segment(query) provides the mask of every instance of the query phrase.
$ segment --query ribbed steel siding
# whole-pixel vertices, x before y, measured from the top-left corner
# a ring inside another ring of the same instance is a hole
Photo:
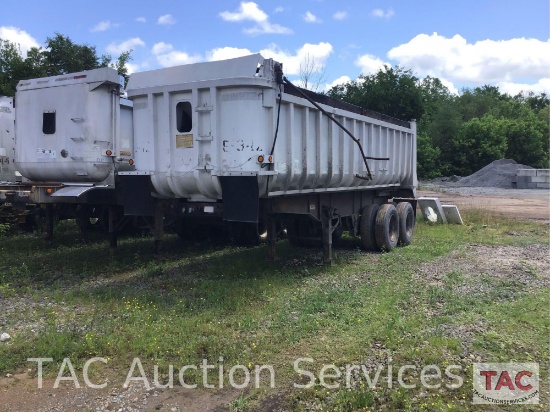
[[[414,161],[415,135],[413,130],[361,116],[350,117],[335,113],[334,117],[338,120],[360,140],[367,156],[380,157],[388,157],[390,161],[378,160],[367,160],[374,180],[359,179],[355,175],[367,176],[367,172],[358,147],[347,134],[326,116],[316,109],[290,101],[283,101],[281,109],[279,134],[275,152],[278,175],[270,185],[270,195],[276,195],[318,191],[351,190],[389,186],[414,185],[415,165]]]
[[[356,178],[356,174],[363,176],[367,174],[359,149],[349,136],[321,112],[302,99],[291,96],[288,100],[283,97],[279,122],[279,132],[274,152],[275,172],[270,168],[262,168],[256,160],[258,154],[268,155],[271,150],[277,117],[277,102],[270,88],[257,89],[239,85],[220,88],[212,83],[199,86],[183,85],[178,89],[134,97],[134,113],[135,159],[139,171],[151,172],[153,185],[160,195],[168,197],[219,199],[222,195],[218,176],[259,174],[260,193],[265,193],[268,180],[270,196],[314,192],[341,191],[393,186],[413,187],[415,174],[414,147],[415,131],[353,113],[327,107],[361,142],[367,156],[389,157],[390,161],[368,161],[373,177],[372,181]],[[191,101],[193,109],[193,148],[175,148],[175,107],[179,100]],[[223,101],[222,96],[228,93],[252,92],[264,93],[263,98],[244,102]],[[230,149],[237,139],[254,141],[254,150],[245,152]],[[276,173],[268,177],[267,173]]]

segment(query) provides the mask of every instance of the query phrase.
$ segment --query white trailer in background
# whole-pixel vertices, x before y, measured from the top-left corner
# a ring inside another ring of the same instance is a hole
[[[132,103],[122,98],[123,78],[111,67],[75,73],[20,81],[17,87],[15,132],[16,136],[16,168],[28,180],[7,193],[7,200],[13,203],[45,204],[48,215],[58,214],[62,217],[78,217],[81,223],[108,215],[108,207],[117,206],[117,192],[115,188],[116,173],[121,170],[133,170],[131,163],[133,135],[132,130]],[[47,236],[51,238],[53,228],[50,223]]]
[[[15,120],[15,110],[13,106],[13,98],[2,96],[0,96],[0,182],[14,182],[17,180],[15,168],[15,128],[14,124]]]
[[[332,237],[345,231],[361,237],[363,248],[389,250],[399,242],[409,244],[414,227],[416,176],[416,126],[414,121],[404,122],[320,95],[296,88],[284,78],[281,64],[257,54],[236,59],[180,66],[132,74],[126,91],[129,102],[121,98],[122,88],[114,69],[103,69],[20,82],[17,89],[16,152],[17,168],[30,181],[29,200],[49,205],[51,217],[53,205],[71,205],[81,219],[97,215],[97,209],[108,210],[108,224],[114,246],[115,206],[127,216],[148,216],[154,227],[156,246],[161,244],[163,222],[178,221],[178,233],[184,237],[191,236],[195,228],[229,227],[235,239],[242,243],[257,243],[261,232],[268,231],[269,255],[273,258],[276,232],[284,228],[292,244],[303,245],[317,238],[325,244],[325,260],[330,262]]]

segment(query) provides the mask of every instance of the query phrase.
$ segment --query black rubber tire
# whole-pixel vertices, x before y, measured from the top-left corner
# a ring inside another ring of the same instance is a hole
[[[375,229],[376,218],[379,207],[379,204],[372,204],[363,208],[361,212],[360,225],[360,232],[361,246],[365,251],[370,251],[379,250],[376,242]]]
[[[389,252],[396,247],[399,239],[399,217],[396,209],[394,205],[389,203],[381,206],[379,209],[376,217],[375,230],[376,243],[379,250],[383,252]]]
[[[399,246],[406,246],[410,244],[412,240],[414,233],[415,221],[415,217],[414,210],[412,206],[409,202],[399,202],[396,208],[399,220],[399,238],[398,242]]]

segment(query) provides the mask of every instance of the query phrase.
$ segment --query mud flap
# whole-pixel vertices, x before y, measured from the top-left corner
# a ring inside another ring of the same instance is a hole
[[[257,223],[259,219],[259,190],[257,176],[220,176],[219,178],[222,188],[223,210],[223,219],[227,221],[246,222],[252,222]]]
[[[153,216],[154,212],[154,199],[151,195],[153,190],[150,176],[138,176],[119,176],[122,188],[124,212],[125,215],[144,216]]]

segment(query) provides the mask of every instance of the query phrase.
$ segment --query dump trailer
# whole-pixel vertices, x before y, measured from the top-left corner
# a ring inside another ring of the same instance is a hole
[[[228,230],[239,244],[258,244],[261,234],[267,232],[269,258],[275,258],[275,241],[278,235],[286,235],[293,245],[324,244],[324,261],[331,262],[332,242],[344,232],[360,237],[364,249],[389,251],[399,243],[405,245],[411,241],[414,229],[416,177],[416,122],[398,120],[296,87],[285,77],[282,63],[255,54],[235,59],[186,65],[131,74],[124,99],[121,79],[113,69],[106,68],[19,82],[16,96],[16,167],[27,180],[17,193],[27,193],[28,201],[46,205],[49,237],[53,234],[53,217],[55,213],[77,218],[83,228],[86,221],[103,221],[111,234],[111,245],[116,246],[116,229],[124,219],[142,217],[154,228],[155,246],[160,247],[165,226],[172,221],[180,237],[188,238],[211,228]]]
[[[416,121],[401,121],[295,87],[284,75],[282,64],[255,54],[249,56],[222,61],[192,64],[132,74],[127,87],[128,98],[133,102],[134,158],[135,170],[117,173],[126,186],[132,188],[124,198],[125,214],[154,214],[156,222],[162,222],[162,215],[170,211],[181,223],[183,237],[187,228],[199,224],[226,222],[232,227],[235,238],[243,243],[256,243],[264,230],[268,230],[269,255],[274,258],[274,241],[278,230],[284,228],[292,244],[303,245],[319,240],[324,244],[326,262],[330,261],[333,234],[337,237],[344,231],[360,236],[364,249],[390,250],[399,243],[409,244],[414,230],[416,177]]]
[[[133,147],[132,103],[122,97],[124,80],[113,68],[101,68],[88,71],[20,81],[17,87],[16,98],[17,105],[16,118],[16,166],[19,173],[29,181],[18,186],[19,199],[25,198],[26,202],[46,205],[49,222],[49,231],[54,230],[51,221],[55,213],[61,218],[77,218],[84,227],[97,220],[107,229],[109,209],[118,206],[119,214],[123,211],[119,204],[119,193],[116,189],[116,175],[121,170],[134,170],[131,163]]]

